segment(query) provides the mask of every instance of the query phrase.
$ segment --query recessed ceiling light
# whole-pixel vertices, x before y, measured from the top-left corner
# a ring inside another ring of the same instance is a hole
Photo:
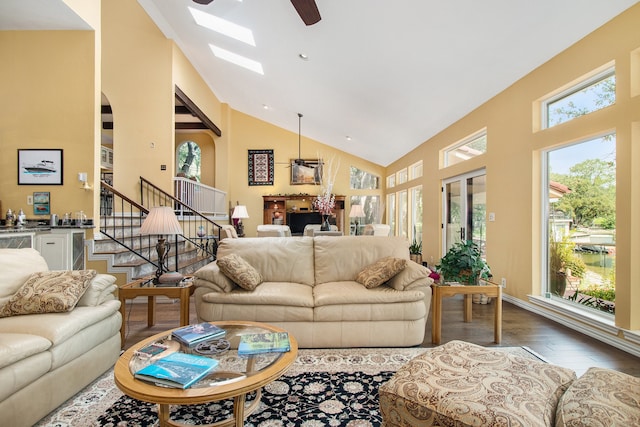
[[[308,61],[309,59],[308,55],[304,54],[305,53],[301,53],[297,56],[299,56],[299,58],[305,61]]]
[[[249,29],[213,15],[191,7],[188,7],[189,10],[197,24],[204,27],[219,33],[255,47],[255,42],[252,31]]]
[[[353,140],[352,139],[350,136],[346,136],[346,140],[349,141]]]
[[[264,75],[263,69],[261,63],[258,62],[245,57],[234,53],[211,44],[209,45],[213,52],[216,57],[220,58],[232,63],[243,67],[260,74]]]
[[[271,108],[266,104],[263,104],[263,109],[268,110]]]

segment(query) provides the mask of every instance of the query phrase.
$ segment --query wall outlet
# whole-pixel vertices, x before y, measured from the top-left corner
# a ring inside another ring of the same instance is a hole
[[[33,205],[33,197],[32,195],[28,195],[27,198],[27,205]]]
[[[507,284],[507,279],[505,278],[501,278],[501,286],[502,288],[506,288]]]

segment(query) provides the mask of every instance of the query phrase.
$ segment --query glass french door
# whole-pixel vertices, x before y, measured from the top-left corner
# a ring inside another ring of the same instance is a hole
[[[484,256],[486,237],[486,175],[484,169],[455,177],[443,181],[443,216],[444,220],[443,229],[443,254],[446,254],[450,247],[456,243],[472,239],[481,249]]]

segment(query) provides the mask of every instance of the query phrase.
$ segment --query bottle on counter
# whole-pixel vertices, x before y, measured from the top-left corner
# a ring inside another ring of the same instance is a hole
[[[18,214],[17,217],[17,225],[20,226],[24,226],[26,223],[26,216],[23,210],[24,209],[20,209]]]
[[[10,209],[8,209],[5,219],[6,219],[6,225],[8,226],[12,226],[14,222],[14,214],[12,210]]]

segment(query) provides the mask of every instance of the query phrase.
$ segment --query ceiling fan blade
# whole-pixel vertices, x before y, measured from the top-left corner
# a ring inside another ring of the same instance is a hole
[[[316,0],[291,0],[291,2],[304,23],[308,26],[312,25],[320,21],[321,17],[315,1]]]

